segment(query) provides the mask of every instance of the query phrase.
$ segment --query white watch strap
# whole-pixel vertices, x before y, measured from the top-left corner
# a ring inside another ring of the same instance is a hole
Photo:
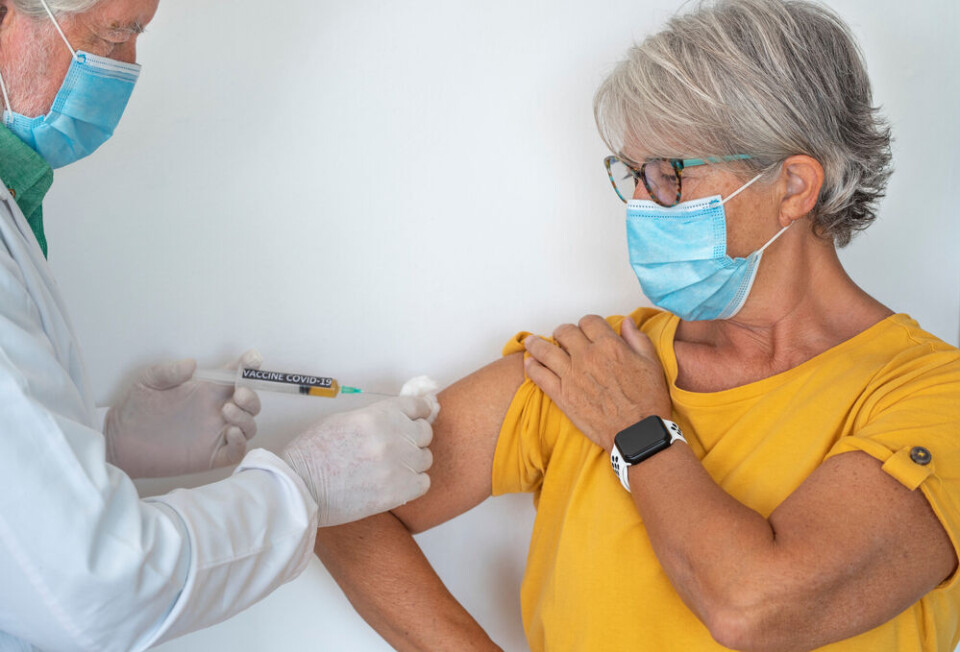
[[[665,419],[661,419],[663,423],[671,434],[671,438],[670,445],[674,444],[678,440],[687,443],[687,442],[683,435],[679,426],[675,422]]]
[[[615,443],[611,452],[611,465],[614,471],[617,475],[623,487],[629,492],[631,491],[629,481],[629,469],[632,465],[627,462],[621,455]],[[671,435],[669,444],[672,445],[677,441],[681,441],[687,443],[679,427],[675,422],[664,419],[660,419]]]
[[[630,489],[628,471],[630,466],[622,457],[616,445],[614,445],[611,454],[611,464],[614,471],[617,475],[624,488],[630,493]]]

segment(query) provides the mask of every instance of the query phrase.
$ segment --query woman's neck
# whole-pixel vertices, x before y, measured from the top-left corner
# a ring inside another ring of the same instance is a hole
[[[679,323],[675,339],[675,349],[679,370],[677,386],[694,391],[718,391],[750,383],[789,370],[855,336],[893,313],[857,286],[844,271],[832,243],[809,239],[787,244],[774,256],[764,258],[747,303],[735,317],[727,320]]]

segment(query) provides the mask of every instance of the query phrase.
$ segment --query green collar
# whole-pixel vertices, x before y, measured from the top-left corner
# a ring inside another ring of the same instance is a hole
[[[43,229],[42,202],[53,181],[53,170],[41,156],[0,123],[0,178],[14,197],[36,237],[45,257],[47,253],[47,244]]]

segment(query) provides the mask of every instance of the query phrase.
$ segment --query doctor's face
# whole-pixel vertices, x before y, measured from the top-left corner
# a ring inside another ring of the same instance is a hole
[[[10,0],[0,0],[0,70],[8,90],[12,110],[31,117],[47,114],[70,66],[72,56],[49,17],[32,18],[19,12]],[[56,16],[72,48],[128,63],[135,63],[137,38],[154,17],[160,0],[103,0],[85,13]]]

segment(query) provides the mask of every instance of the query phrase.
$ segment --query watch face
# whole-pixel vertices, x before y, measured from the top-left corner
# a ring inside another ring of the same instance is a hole
[[[668,446],[671,440],[671,436],[661,420],[656,417],[648,417],[618,433],[615,439],[616,445],[624,459],[631,464],[636,464]]]

